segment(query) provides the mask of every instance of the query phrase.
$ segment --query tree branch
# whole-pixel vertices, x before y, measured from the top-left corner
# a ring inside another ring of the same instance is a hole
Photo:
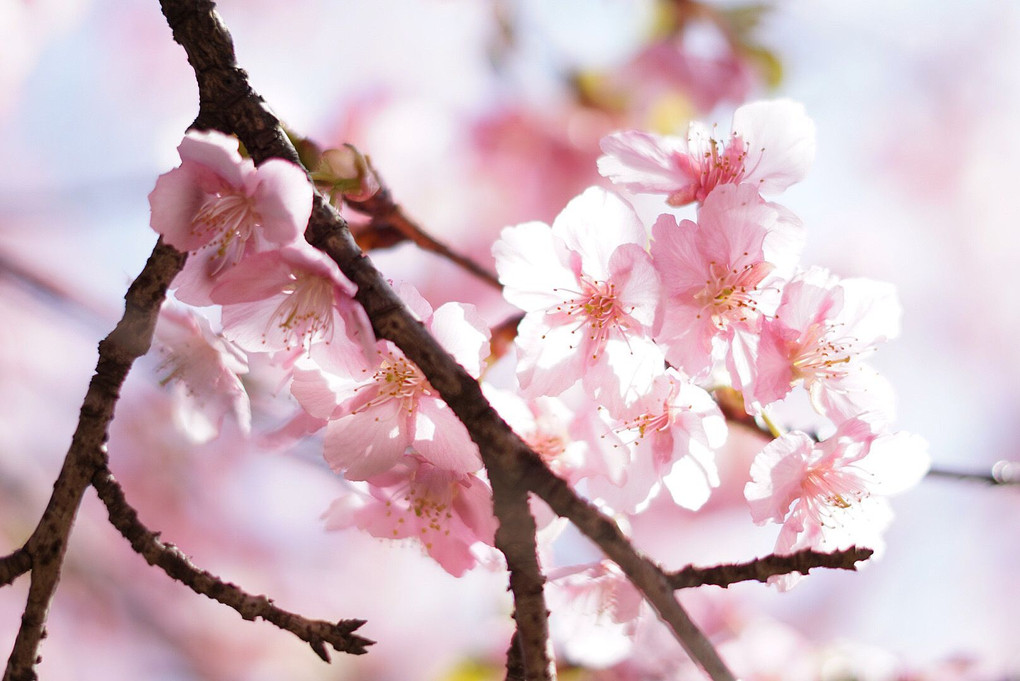
[[[124,314],[115,328],[99,345],[99,360],[81,409],[78,425],[43,516],[24,547],[31,558],[31,584],[20,627],[4,675],[4,681],[34,681],[40,640],[44,637],[47,613],[58,582],[69,535],[83,495],[95,471],[105,466],[107,431],[121,387],[134,360],[148,352],[158,312],[170,282],[183,265],[185,256],[159,240],[144,268],[128,289]]]
[[[365,201],[354,201],[345,198],[345,202],[356,210],[371,217],[370,228],[385,230],[392,228],[423,250],[432,252],[456,264],[499,291],[503,289],[496,275],[471,259],[452,250],[446,245],[429,234],[415,221],[408,217],[401,206],[395,203],[388,187],[382,182],[382,178],[376,173],[381,189]]]
[[[129,542],[134,550],[150,564],[163,570],[170,578],[180,582],[195,592],[232,608],[245,620],[252,621],[261,618],[307,642],[315,653],[327,663],[331,659],[324,644],[329,643],[336,651],[354,654],[365,654],[367,646],[375,643],[352,633],[366,622],[357,619],[341,620],[335,623],[321,620],[311,620],[276,607],[267,596],[252,596],[238,587],[194,566],[183,552],[175,546],[161,541],[158,533],[150,531],[139,521],[136,510],[128,503],[121,487],[108,468],[104,467],[93,474],[92,483],[108,511],[110,522]]]
[[[1020,485],[1020,463],[1016,462],[1003,460],[996,463],[989,472],[978,473],[954,471],[933,467],[927,472],[928,477],[937,478],[945,478],[954,480],[978,482],[994,486]]]
[[[548,618],[543,589],[545,580],[538,563],[536,537],[537,527],[528,505],[528,492],[524,488],[505,484],[503,476],[492,477],[494,512],[500,523],[496,536],[496,545],[506,558],[510,574],[510,586],[514,599],[514,616],[517,626],[512,642],[519,654],[519,659],[511,655],[507,661],[508,677],[522,671],[528,680],[556,681],[555,664],[550,652]]]
[[[867,560],[873,553],[872,549],[853,546],[847,549],[826,553],[808,549],[787,555],[774,554],[742,563],[719,565],[705,568],[701,567],[689,566],[675,572],[667,573],[666,577],[673,590],[707,585],[726,587],[731,584],[743,581],[767,582],[769,577],[797,572],[807,575],[810,569],[818,567],[849,570],[855,570],[857,562]]]
[[[31,556],[25,547],[21,547],[10,554],[0,559],[0,587],[6,586],[10,584],[18,577],[31,569],[32,560]]]

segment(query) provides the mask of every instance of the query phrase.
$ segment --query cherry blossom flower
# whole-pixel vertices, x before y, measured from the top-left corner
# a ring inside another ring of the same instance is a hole
[[[803,235],[800,223],[782,208],[761,199],[752,185],[720,187],[708,197],[698,216],[698,224],[685,220],[679,223],[669,214],[661,215],[653,227],[652,257],[663,282],[664,312],[655,337],[666,349],[666,358],[692,376],[699,377],[711,368],[714,360],[738,342],[738,349],[753,347],[763,316],[772,312],[778,304],[781,279],[792,270],[800,251]],[[745,367],[750,358],[730,358],[734,373],[747,374]]]
[[[656,378],[652,390],[638,399],[628,411],[629,415],[619,423],[607,437],[607,444],[615,448],[625,447],[631,450],[623,484],[614,488],[602,480],[592,480],[589,484],[591,492],[618,511],[634,513],[664,488],[681,507],[697,510],[708,500],[712,488],[720,485],[713,452],[725,443],[727,432],[725,421],[719,407],[706,391],[696,386],[674,369]]]
[[[617,196],[600,188],[590,188],[567,204],[551,227],[535,221],[504,229],[493,250],[505,298],[527,313],[518,328],[517,344],[520,351],[518,377],[525,396],[558,395],[581,379],[590,392],[601,399],[612,412],[644,393],[664,367],[661,350],[653,343],[650,332],[657,312],[659,281],[645,247],[647,235],[634,211]]]
[[[885,497],[907,490],[926,474],[930,464],[926,442],[918,436],[903,432],[890,433],[876,432],[875,424],[863,419],[850,419],[840,424],[833,435],[819,442],[799,430],[789,433],[767,444],[751,463],[751,480],[744,488],[754,522],[761,524],[770,521],[784,524],[776,544],[776,553],[789,553],[805,548],[824,550],[843,549],[855,544],[882,549],[881,532],[892,516]],[[781,579],[780,585],[792,586],[796,579]]]
[[[411,454],[403,457],[386,472],[369,477],[364,485],[368,491],[344,496],[335,501],[324,515],[328,530],[357,526],[375,537],[394,540],[413,539],[421,543],[423,550],[455,577],[459,577],[478,563],[479,543],[492,547],[497,523],[492,513],[491,489],[478,475],[458,473],[437,467],[418,455]]]
[[[247,359],[237,348],[211,330],[208,320],[189,311],[172,305],[164,305],[160,311],[155,331],[154,340],[163,358],[159,370],[163,375],[161,385],[172,383],[182,387],[186,400],[194,405],[181,414],[187,431],[199,441],[207,441],[217,435],[227,413],[232,416],[243,433],[250,433],[251,409],[248,395],[238,375],[248,372]]]
[[[608,561],[602,561],[594,565],[563,569],[550,573],[547,588],[551,613],[550,630],[554,637],[563,643],[565,657],[571,662],[598,669],[609,667],[626,659],[633,649],[633,634],[638,619],[642,612],[642,597],[616,565]]]
[[[222,319],[225,335],[248,352],[276,352],[310,348],[313,344],[337,341],[346,351],[353,352],[371,346],[374,336],[362,308],[353,298],[355,287],[339,270],[334,262],[319,251],[301,242],[294,245],[249,256],[228,272],[224,273],[210,292],[210,299],[223,306]]]
[[[315,348],[310,365],[296,367],[291,390],[303,408],[313,417],[328,420],[324,443],[324,456],[331,467],[351,480],[363,480],[388,471],[410,447],[432,464],[442,469],[462,474],[477,471],[481,466],[479,453],[463,426],[417,367],[390,341],[378,341],[371,353],[326,354]],[[472,307],[449,302],[434,311],[414,290],[407,286],[400,294],[443,346],[474,376],[480,375],[483,358],[488,355],[488,329]]]
[[[482,387],[487,400],[522,439],[537,453],[553,472],[569,481],[576,481],[595,471],[601,472],[603,467],[592,461],[591,450],[584,441],[575,437],[571,432],[571,426],[577,417],[573,410],[562,399],[544,396],[528,400],[513,391],[499,389],[486,382]]]
[[[152,226],[170,246],[193,254],[176,280],[178,299],[196,305],[210,305],[207,294],[216,276],[248,255],[295,242],[304,230],[311,212],[312,188],[304,169],[281,159],[270,159],[256,168],[251,160],[240,157],[237,140],[217,132],[188,132],[178,149],[182,162],[180,166],[160,176],[149,196]]]
[[[804,383],[817,410],[835,420],[850,418],[866,411],[884,414],[887,421],[891,421],[894,408],[892,390],[888,383],[863,361],[879,344],[898,335],[901,310],[894,288],[889,284],[866,279],[839,279],[823,269],[815,267],[800,274],[787,284],[775,316],[763,324],[755,367],[753,386],[745,387],[757,405],[764,406],[782,398],[798,383]]]
[[[727,140],[714,139],[710,130],[698,122],[691,122],[686,137],[660,135],[633,130],[615,133],[603,139],[601,145],[605,155],[598,160],[599,173],[632,192],[666,194],[668,205],[681,206],[697,201],[702,202],[718,185],[748,183],[764,194],[778,193],[804,178],[812,162],[815,151],[814,123],[806,116],[802,105],[788,100],[777,100],[751,103],[740,107],[734,113],[732,131]]]

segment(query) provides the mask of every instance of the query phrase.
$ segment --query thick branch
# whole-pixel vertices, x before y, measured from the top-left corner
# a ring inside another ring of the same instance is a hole
[[[194,566],[177,547],[160,541],[159,534],[149,530],[139,521],[136,510],[127,502],[123,490],[110,471],[104,467],[95,473],[91,482],[108,511],[111,523],[130,543],[133,549],[151,565],[161,568],[169,577],[187,586],[195,592],[232,608],[246,620],[252,621],[261,618],[307,642],[318,656],[328,663],[331,658],[324,644],[330,644],[336,651],[354,654],[363,654],[372,641],[353,634],[365,621],[355,619],[333,622],[311,620],[276,607],[268,597],[250,595],[238,587]]]
[[[858,562],[866,560],[873,554],[873,549],[853,547],[828,553],[807,549],[788,555],[774,554],[742,563],[719,565],[705,568],[690,566],[666,575],[671,588],[678,589],[708,585],[726,587],[731,584],[743,581],[766,582],[770,577],[797,572],[807,575],[810,569],[820,567],[835,569],[855,570]]]
[[[521,645],[519,640],[520,636],[519,632],[515,630],[512,636],[506,655],[506,670],[505,681],[527,681],[527,675],[525,667]]]
[[[107,431],[121,387],[134,360],[148,352],[157,315],[170,282],[183,265],[185,256],[159,241],[144,268],[128,289],[124,315],[113,331],[99,345],[99,359],[80,412],[79,422],[50,499],[41,519],[25,547],[32,560],[32,571],[28,597],[20,628],[4,674],[4,681],[34,681],[39,644],[45,633],[46,616],[57,585],[70,531],[83,495],[94,473],[105,465]]]

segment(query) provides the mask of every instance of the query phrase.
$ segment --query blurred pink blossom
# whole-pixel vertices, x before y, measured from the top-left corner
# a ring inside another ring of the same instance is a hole
[[[165,304],[160,312],[155,331],[155,340],[164,359],[160,367],[164,374],[162,383],[174,382],[184,387],[187,400],[195,405],[186,411],[191,415],[189,433],[205,433],[205,440],[217,435],[226,415],[230,413],[244,434],[251,431],[251,408],[248,395],[239,377],[248,371],[247,357],[228,341],[212,331],[207,320],[191,311]]]

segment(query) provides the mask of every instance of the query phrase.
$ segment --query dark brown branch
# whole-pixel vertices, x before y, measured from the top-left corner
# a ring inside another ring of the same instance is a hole
[[[512,636],[506,655],[506,672],[505,681],[527,681],[526,671],[523,658],[523,654],[519,640],[520,636],[516,629]]]
[[[808,549],[787,555],[774,554],[742,563],[702,567],[689,566],[678,571],[666,574],[670,585],[674,589],[680,589],[708,585],[726,587],[731,584],[744,581],[766,582],[770,577],[798,572],[806,575],[810,569],[820,567],[834,569],[855,570],[858,562],[866,560],[874,553],[871,549],[853,546],[847,549],[825,553]]]
[[[555,681],[556,677],[555,665],[550,653],[548,618],[543,589],[545,580],[538,563],[536,539],[537,527],[528,505],[528,493],[525,488],[506,484],[500,475],[492,478],[494,512],[500,523],[496,536],[496,545],[506,558],[510,575],[510,586],[514,599],[514,616],[517,626],[513,639],[520,654],[519,658],[508,658],[508,677],[514,669],[522,671],[527,680]]]
[[[171,578],[180,582],[195,592],[232,608],[245,620],[252,621],[261,618],[307,642],[315,653],[327,663],[331,659],[324,644],[328,644],[338,651],[353,654],[364,654],[372,641],[353,634],[365,621],[354,619],[331,622],[320,620],[310,620],[277,607],[265,596],[252,596],[238,587],[194,566],[183,552],[173,545],[162,542],[158,533],[149,530],[139,521],[136,510],[127,502],[123,490],[110,471],[104,467],[95,473],[91,482],[108,511],[111,524],[129,541],[133,549],[151,565],[159,567]]]
[[[29,592],[20,627],[4,675],[4,681],[34,681],[40,640],[44,637],[46,616],[58,582],[69,535],[83,495],[94,473],[105,465],[107,431],[121,387],[133,362],[148,351],[157,315],[170,282],[183,265],[185,256],[159,241],[142,271],[128,289],[123,317],[112,332],[99,345],[99,360],[81,409],[78,425],[43,516],[24,547],[32,561]]]
[[[32,561],[31,556],[25,548],[21,547],[10,554],[0,559],[0,587],[11,584],[16,578],[30,570]]]
[[[471,259],[452,250],[445,244],[439,241],[429,234],[415,221],[408,217],[401,206],[395,203],[389,189],[376,174],[382,188],[369,198],[363,201],[345,200],[348,204],[356,210],[371,217],[370,228],[385,230],[395,230],[411,241],[421,249],[432,252],[456,264],[498,290],[503,290],[497,276]]]

